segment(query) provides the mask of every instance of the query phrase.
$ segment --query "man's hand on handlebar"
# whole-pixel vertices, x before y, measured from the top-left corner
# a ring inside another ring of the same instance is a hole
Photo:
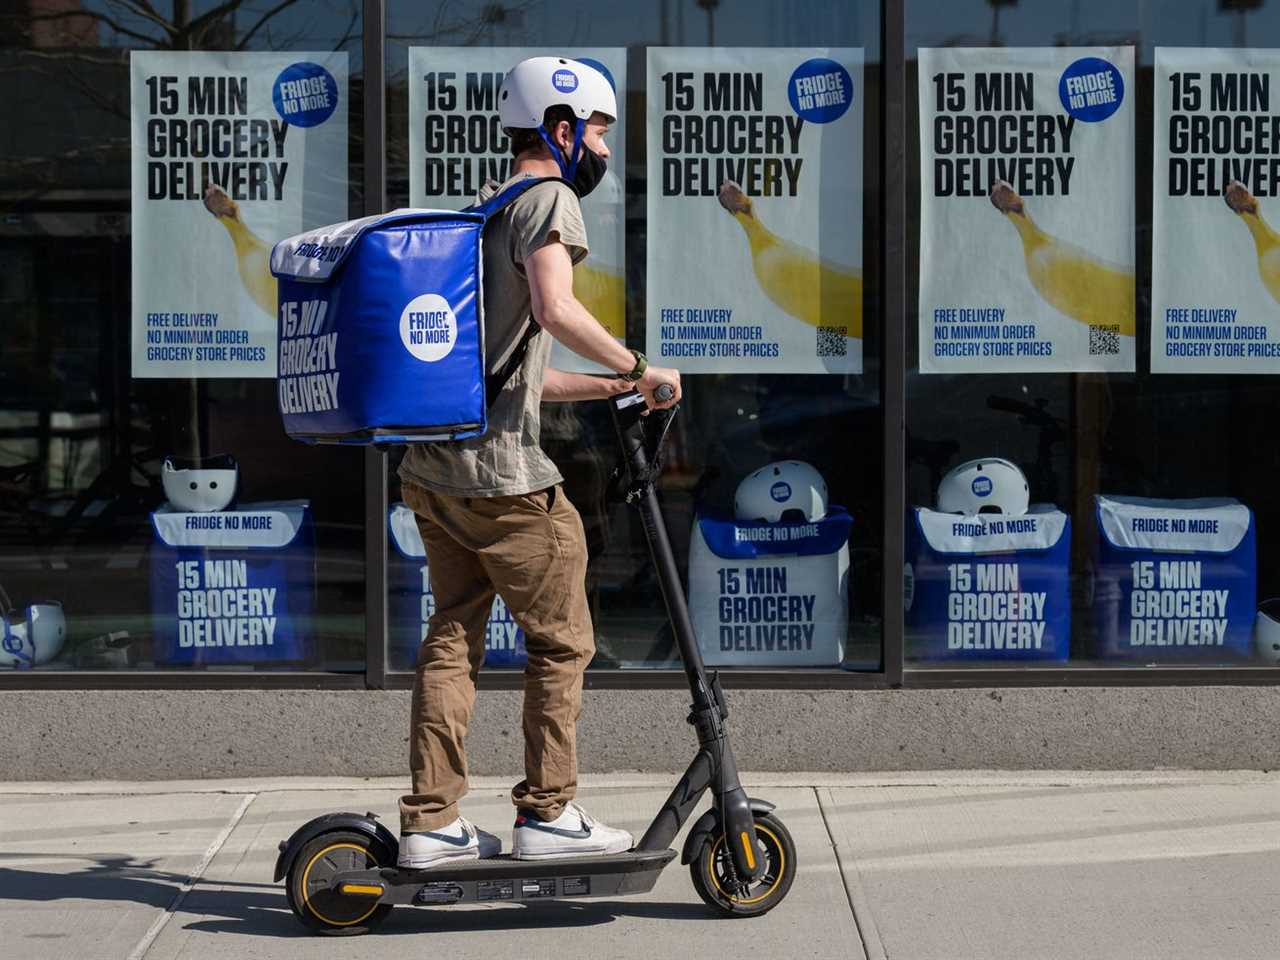
[[[679,371],[675,369],[649,366],[634,387],[643,395],[649,410],[666,409],[676,405],[682,397],[682,391]],[[664,386],[668,387],[659,394],[659,389]]]

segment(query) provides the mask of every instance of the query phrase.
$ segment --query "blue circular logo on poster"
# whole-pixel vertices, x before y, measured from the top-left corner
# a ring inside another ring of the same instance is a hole
[[[586,58],[576,58],[576,62],[581,63],[594,69],[603,75],[616,94],[616,84],[613,76],[610,70],[602,63],[594,59]]]
[[[789,484],[783,481],[780,481],[773,484],[770,490],[770,495],[776,502],[781,503],[785,502],[791,498],[792,490]]]
[[[989,496],[993,489],[993,484],[990,478],[984,477],[978,477],[973,480],[971,486],[972,491],[976,496],[983,497]]]
[[[569,93],[575,90],[578,85],[578,80],[576,75],[572,71],[562,68],[555,71],[552,77],[552,85],[559,91],[563,93]]]
[[[1070,115],[1078,120],[1091,123],[1106,120],[1118,110],[1123,100],[1125,92],[1123,79],[1120,70],[1108,61],[1095,57],[1087,57],[1076,60],[1060,75],[1059,92],[1061,103]]]
[[[338,106],[338,87],[335,79],[323,66],[309,62],[297,62],[284,69],[275,80],[272,92],[273,103],[279,116],[291,125],[304,128],[316,126],[328,120]]]
[[[821,124],[832,122],[843,116],[853,101],[854,94],[852,77],[842,64],[826,58],[815,58],[806,61],[796,68],[788,82],[788,96],[792,109],[806,121]]]

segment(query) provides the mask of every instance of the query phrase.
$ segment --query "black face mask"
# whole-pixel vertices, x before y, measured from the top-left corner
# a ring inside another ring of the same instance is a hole
[[[587,147],[584,136],[586,123],[578,118],[575,133],[575,142],[573,148],[567,153],[555,143],[545,127],[539,127],[536,131],[551,150],[565,179],[570,181],[581,199],[591,193],[604,177],[607,169],[606,160]],[[579,156],[571,178],[568,174],[568,168],[573,165],[573,157],[575,151]]]
[[[607,161],[583,144],[580,151],[580,155],[572,182],[580,198],[584,197],[591,193],[604,177],[607,169]]]

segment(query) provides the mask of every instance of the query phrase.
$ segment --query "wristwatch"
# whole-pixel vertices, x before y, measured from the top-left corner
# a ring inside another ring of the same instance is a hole
[[[619,375],[624,379],[630,382],[637,382],[643,377],[648,365],[647,357],[641,352],[632,348],[629,352],[632,354],[636,361],[635,365],[631,371]]]

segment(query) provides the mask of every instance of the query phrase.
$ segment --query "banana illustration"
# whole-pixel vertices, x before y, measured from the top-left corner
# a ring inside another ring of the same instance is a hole
[[[1262,218],[1256,198],[1239,181],[1231,181],[1224,192],[1224,199],[1228,207],[1242,219],[1251,233],[1255,247],[1260,278],[1273,299],[1280,301],[1280,236]]]
[[[719,202],[741,225],[747,235],[755,276],[766,295],[783,311],[812,326],[846,326],[850,337],[861,338],[863,325],[862,306],[863,282],[861,270],[834,264],[821,259],[812,252],[774,235],[757,218],[751,201],[736,183],[727,180],[719,190]]]
[[[990,199],[994,207],[1006,216],[1017,230],[1022,243],[1026,270],[1031,283],[1042,298],[1058,311],[1086,325],[1118,325],[1120,335],[1135,336],[1135,277],[1133,272],[1098,259],[1080,248],[1047,234],[1032,221],[1025,209],[1024,201],[1006,181],[995,181],[990,192]]]
[[[206,208],[227,230],[231,237],[235,251],[239,276],[243,285],[250,296],[269,316],[274,317],[277,309],[277,287],[269,265],[271,247],[253,234],[241,219],[238,204],[227,195],[218,185],[211,183],[206,186],[203,202]]]
[[[625,338],[624,282],[621,274],[608,268],[589,265],[584,261],[574,267],[574,295],[599,322],[615,337],[621,339]]]

